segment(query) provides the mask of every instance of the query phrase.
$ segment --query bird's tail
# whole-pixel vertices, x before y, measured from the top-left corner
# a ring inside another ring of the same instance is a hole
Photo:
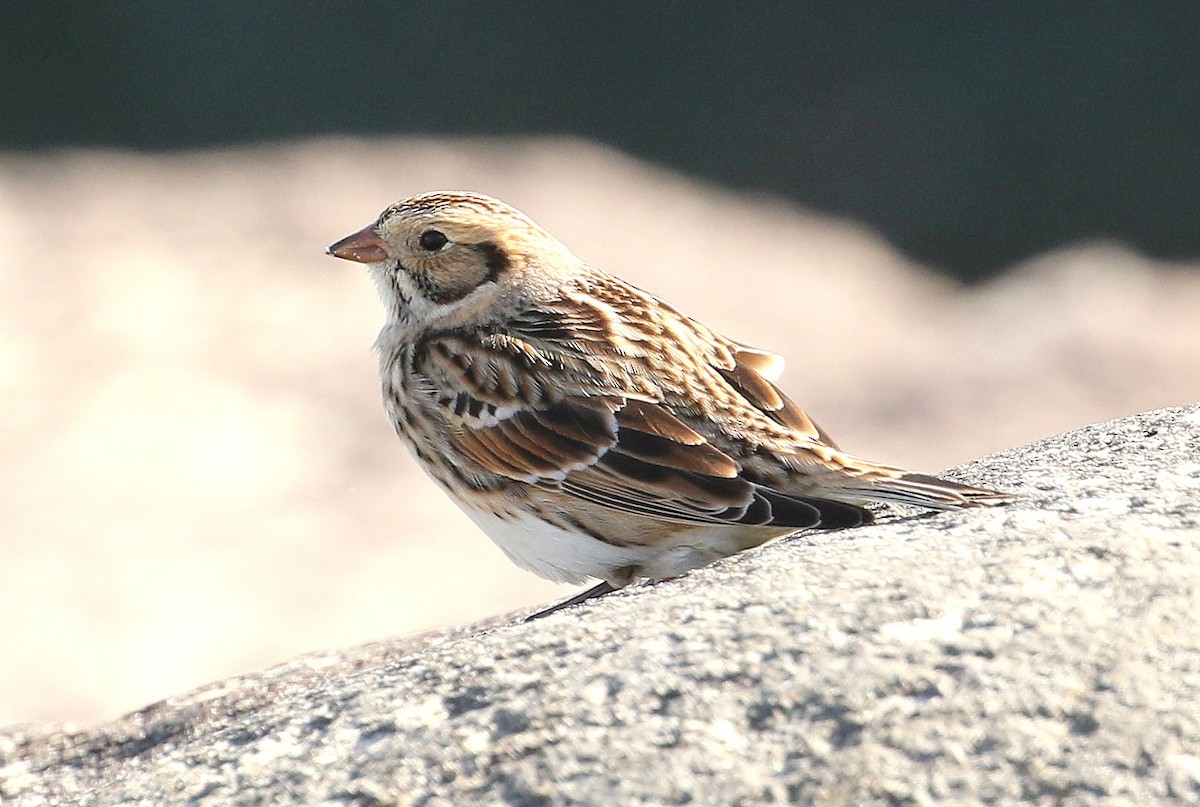
[[[845,475],[841,493],[847,500],[887,502],[934,509],[947,510],[971,507],[1000,505],[1017,498],[1013,494],[972,486],[898,468],[871,464],[843,454],[840,459]]]
[[[1013,494],[971,486],[920,473],[903,472],[898,476],[878,480],[861,492],[873,500],[891,502],[935,509],[956,509],[968,507],[1001,505],[1015,498]]]

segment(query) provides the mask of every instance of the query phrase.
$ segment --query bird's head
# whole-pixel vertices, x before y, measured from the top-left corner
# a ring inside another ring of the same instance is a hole
[[[432,192],[409,198],[387,208],[373,224],[331,245],[326,252],[336,257],[369,264],[385,304],[396,319],[416,323],[434,322],[456,311],[490,305],[519,293],[534,278],[557,275],[556,269],[570,267],[578,262],[561,243],[519,211],[496,199],[479,194],[460,192]]]

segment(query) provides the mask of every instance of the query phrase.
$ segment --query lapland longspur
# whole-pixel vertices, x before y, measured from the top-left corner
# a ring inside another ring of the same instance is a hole
[[[524,214],[496,199],[475,193],[431,192],[387,207],[373,224],[329,246],[330,255],[368,264],[388,314],[377,342],[385,408],[396,430],[428,473],[517,565],[560,582],[603,581],[563,606],[620,588],[636,578],[671,577],[799,529],[852,527],[872,521],[865,502],[884,501],[941,509],[997,504],[1009,496],[866,461],[845,452],[774,384],[784,365],[780,357],[724,337],[654,296],[586,264]]]

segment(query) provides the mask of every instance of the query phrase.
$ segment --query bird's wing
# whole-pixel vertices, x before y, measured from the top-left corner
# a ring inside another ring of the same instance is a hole
[[[563,289],[564,302],[530,309],[509,323],[514,335],[553,354],[582,357],[593,377],[616,380],[623,388],[631,388],[653,400],[686,398],[690,388],[693,396],[723,403],[705,410],[703,416],[713,428],[735,434],[746,432],[746,415],[784,428],[770,430],[786,444],[818,443],[836,450],[838,444],[774,384],[783,370],[784,360],[778,355],[724,337],[649,294],[610,278],[581,292]],[[665,345],[679,345],[683,352],[678,362],[660,357]],[[644,367],[655,367],[655,372],[640,372]]]
[[[773,383],[782,371],[783,360],[778,356],[743,345],[730,342],[732,358],[727,367],[720,367],[718,371],[727,383],[749,404],[760,412],[791,431],[793,436],[824,445],[833,449],[839,448],[831,437],[822,429],[797,405]]]
[[[447,437],[458,451],[492,473],[531,484],[552,487],[596,505],[662,519],[694,523],[796,527],[857,525],[870,517],[858,506],[811,497],[790,495],[755,484],[743,476],[741,464],[656,400],[652,382],[587,372],[588,353],[555,348],[546,325],[536,343],[508,333],[443,334],[424,340],[414,356],[414,371],[423,379],[418,386],[440,411],[447,425]]]

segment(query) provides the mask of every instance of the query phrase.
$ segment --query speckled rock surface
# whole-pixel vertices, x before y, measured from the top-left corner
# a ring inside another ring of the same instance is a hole
[[[313,657],[180,696],[114,722],[75,732],[19,727],[0,732],[0,798],[4,803],[153,804],[551,805],[566,804],[1196,804],[1200,797],[1200,408],[1194,404],[1090,426],[962,467],[959,477],[1020,492],[1025,498],[1006,508],[897,518],[864,529],[792,538],[668,582],[640,587],[526,625],[512,615],[483,624]]]

